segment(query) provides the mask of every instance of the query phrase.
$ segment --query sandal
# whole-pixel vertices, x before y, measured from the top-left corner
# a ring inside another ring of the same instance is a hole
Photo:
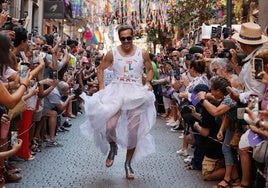
[[[106,160],[106,167],[111,167],[113,164],[115,155],[117,155],[117,152],[118,148],[116,144],[110,146],[110,151]]]
[[[232,187],[235,186],[239,186],[240,184],[240,177],[239,177],[232,179],[231,183]]]
[[[186,170],[197,170],[194,166],[190,164],[186,164],[185,167]]]
[[[252,186],[248,185],[239,184],[237,185],[231,186],[234,188],[250,188]]]
[[[213,186],[213,188],[229,188],[231,186],[231,182],[224,179],[222,181],[217,184],[218,185]],[[220,184],[222,182],[224,182],[226,185],[225,186]]]

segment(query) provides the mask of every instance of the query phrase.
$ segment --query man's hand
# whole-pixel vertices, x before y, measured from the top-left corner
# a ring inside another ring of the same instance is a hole
[[[241,99],[239,99],[239,94],[235,92],[232,88],[232,87],[229,86],[226,88],[227,90],[230,94],[231,99],[232,99],[237,102]]]
[[[151,91],[153,90],[153,88],[150,82],[146,82],[145,84],[145,88],[146,86],[148,90]]]
[[[224,135],[223,137],[223,133],[220,129],[217,135],[217,139],[221,141],[222,139],[223,141]]]
[[[201,99],[205,99],[206,97],[206,92],[202,91],[200,91],[199,93],[198,91],[197,97],[200,102]]]
[[[22,144],[23,141],[20,139],[18,139],[18,142],[13,143],[12,148],[13,149],[15,153],[21,148]]]
[[[7,36],[12,40],[15,39],[15,32],[11,30],[2,30],[1,33],[5,34]]]
[[[8,116],[8,114],[3,114],[1,117],[1,124],[5,124],[9,122],[10,120]]]
[[[9,13],[9,11],[2,11],[0,14],[0,27],[2,27],[4,25],[7,20]]]

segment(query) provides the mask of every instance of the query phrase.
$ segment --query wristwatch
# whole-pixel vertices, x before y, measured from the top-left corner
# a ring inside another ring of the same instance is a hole
[[[201,105],[202,103],[203,105],[203,102],[207,99],[204,98],[199,101]]]

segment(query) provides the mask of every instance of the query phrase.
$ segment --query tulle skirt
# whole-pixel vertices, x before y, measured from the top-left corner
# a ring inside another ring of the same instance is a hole
[[[94,141],[96,145],[104,155],[108,154],[110,147],[109,143],[113,141],[123,148],[129,149],[136,148],[133,156],[132,161],[136,162],[151,153],[155,152],[155,146],[153,137],[149,132],[155,123],[156,117],[156,112],[154,104],[155,98],[153,92],[147,90],[147,88],[140,84],[134,83],[115,82],[115,81],[105,87],[105,89],[99,91],[92,96],[88,96],[85,94],[80,95],[84,100],[84,107],[87,121],[80,126],[81,133],[89,139]]]

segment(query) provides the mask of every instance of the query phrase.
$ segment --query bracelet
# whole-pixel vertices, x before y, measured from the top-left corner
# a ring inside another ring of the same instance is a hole
[[[25,83],[20,83],[22,87],[23,85],[27,91],[28,86],[27,88],[27,85]]]
[[[203,104],[206,99],[204,98],[199,101],[201,105],[202,104]]]

